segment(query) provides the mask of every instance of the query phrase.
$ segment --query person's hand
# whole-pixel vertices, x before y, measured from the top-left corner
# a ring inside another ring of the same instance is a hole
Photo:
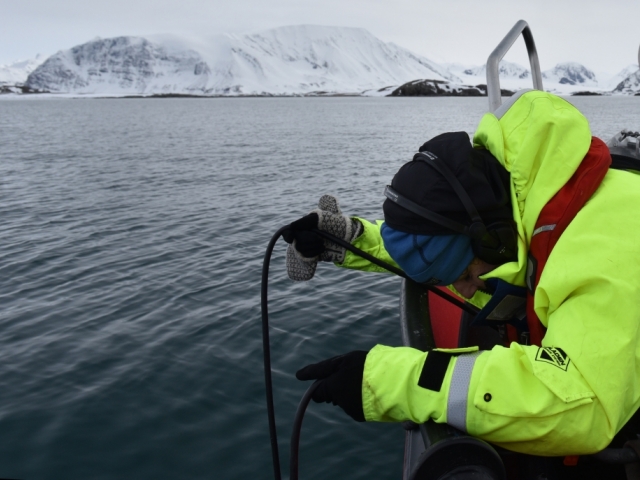
[[[353,351],[349,353],[331,358],[318,363],[309,365],[296,372],[297,379],[303,381],[321,379],[312,396],[313,401],[330,403],[339,406],[357,422],[366,422],[362,404],[362,382],[365,362],[368,352],[364,351]]]
[[[607,143],[607,145],[612,155],[620,155],[640,159],[640,133],[624,129],[611,138]]]
[[[321,237],[311,230],[315,229],[322,230],[350,243],[362,233],[363,228],[360,222],[343,214],[335,197],[329,195],[325,195],[320,198],[317,209],[291,224],[283,233],[283,237],[290,245],[287,250],[286,261],[287,271],[289,278],[295,281],[303,281],[310,280],[314,275],[318,261],[325,261],[339,263],[343,263],[346,252],[345,248]]]

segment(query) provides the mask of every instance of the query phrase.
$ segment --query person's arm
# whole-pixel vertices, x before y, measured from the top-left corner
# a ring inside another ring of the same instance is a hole
[[[377,258],[399,269],[399,267],[386,250],[384,246],[380,231],[383,221],[379,220],[373,223],[358,217],[352,217],[356,220],[363,226],[363,231],[352,243],[352,245]],[[389,271],[368,261],[357,254],[347,250],[344,261],[340,264],[336,263],[336,265],[346,268],[364,271],[389,273]]]
[[[353,363],[347,375],[338,368],[327,375],[328,384],[316,401],[329,401],[353,412],[355,404],[362,404],[362,417],[367,421],[390,422],[412,421],[422,423],[429,419],[450,425],[469,434],[514,451],[547,456],[592,454],[603,449],[636,410],[639,404],[636,351],[637,339],[637,304],[627,288],[617,285],[601,286],[597,296],[578,292],[564,301],[548,318],[549,327],[542,347],[511,344],[509,348],[498,346],[488,351],[478,351],[476,347],[452,350],[433,350],[427,353],[408,347],[391,347],[379,345],[370,350],[362,362],[358,376]],[[623,294],[613,302],[603,302],[603,298],[612,299],[617,293]],[[341,375],[337,383],[333,374]],[[300,378],[310,380],[318,377]]]
[[[413,421],[421,424],[430,418],[439,423],[447,423],[472,435],[511,450],[540,455],[561,455],[594,453],[606,447],[616,432],[603,407],[575,365],[561,349],[549,347],[523,346],[513,343],[510,348],[496,347],[489,351],[451,355],[443,351],[422,352],[410,348],[377,346],[370,351],[365,362],[362,385],[362,397],[364,416],[367,421]]]

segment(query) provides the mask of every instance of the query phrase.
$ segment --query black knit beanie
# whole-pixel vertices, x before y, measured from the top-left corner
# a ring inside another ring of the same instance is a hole
[[[509,190],[509,174],[491,153],[486,150],[472,148],[467,132],[452,132],[439,135],[426,142],[419,150],[431,152],[447,164],[472,200],[486,226],[496,221],[512,219]],[[393,178],[391,186],[403,196],[428,209],[465,225],[469,225],[471,220],[464,206],[448,181],[427,162],[414,160],[403,165]],[[435,235],[455,233],[445,227],[417,215],[387,199],[383,205],[385,221],[393,229],[409,233],[428,235]]]

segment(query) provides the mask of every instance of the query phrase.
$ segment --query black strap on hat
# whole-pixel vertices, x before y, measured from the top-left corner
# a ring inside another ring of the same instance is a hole
[[[423,207],[419,205],[400,194],[389,185],[387,185],[383,194],[389,199],[400,206],[418,215],[441,225],[457,233],[466,235],[470,235],[468,227],[447,218]]]
[[[449,167],[440,159],[431,152],[426,151],[415,154],[413,161],[423,161],[434,168],[437,171],[447,180],[462,203],[473,223],[468,226],[459,223],[425,208],[410,200],[399,193],[390,186],[386,186],[384,194],[390,200],[413,213],[445,227],[457,233],[463,234],[477,240],[481,240],[487,237],[487,229],[473,202],[463,187]]]

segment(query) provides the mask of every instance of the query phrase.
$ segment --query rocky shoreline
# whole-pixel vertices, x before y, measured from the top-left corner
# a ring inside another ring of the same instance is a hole
[[[409,81],[398,87],[389,86],[378,89],[373,95],[367,92],[338,92],[316,91],[300,94],[273,94],[269,93],[259,94],[217,95],[174,93],[111,95],[78,94],[55,92],[33,88],[23,84],[0,84],[0,94],[30,95],[47,94],[75,98],[125,99],[138,98],[280,98],[307,97],[369,97],[373,96],[386,97],[476,97],[487,96],[487,84],[470,85],[454,84],[447,81],[427,79]],[[587,91],[572,92],[570,96],[604,96],[610,94],[610,92]],[[512,95],[516,92],[508,89],[501,89],[501,95],[507,97]],[[639,92],[633,96],[640,96]]]
[[[23,84],[7,85],[9,84],[1,85],[0,83],[0,94],[12,94],[10,93],[19,94],[31,94],[52,93],[46,90],[34,89]]]

